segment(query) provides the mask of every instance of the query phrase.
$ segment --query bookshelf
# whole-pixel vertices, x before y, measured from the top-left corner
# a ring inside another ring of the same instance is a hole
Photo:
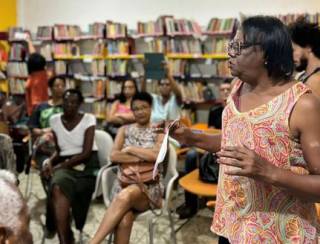
[[[20,27],[13,27],[8,29],[8,40],[10,48],[8,58],[8,62],[6,66],[6,71],[8,82],[8,90],[10,95],[14,96],[19,95],[23,95],[25,92],[25,83],[28,77],[27,64],[26,62],[29,54],[27,43],[25,41],[25,36],[28,31]]]

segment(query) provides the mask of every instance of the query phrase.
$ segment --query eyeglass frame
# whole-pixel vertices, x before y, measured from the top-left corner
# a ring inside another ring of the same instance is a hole
[[[261,44],[259,43],[247,43],[239,41],[231,40],[227,45],[227,47],[226,47],[228,55],[231,56],[236,57],[234,56],[239,56],[241,55],[241,51],[248,48],[252,46],[259,45]],[[231,46],[234,44],[238,43],[237,49]]]

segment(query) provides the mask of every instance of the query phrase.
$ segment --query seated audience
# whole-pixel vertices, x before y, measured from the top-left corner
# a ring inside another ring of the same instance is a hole
[[[220,98],[222,103],[211,108],[209,114],[208,123],[208,127],[219,129],[221,129],[222,117],[222,113],[227,101],[227,99],[231,91],[231,84],[227,81],[222,82],[219,87],[219,92]],[[191,193],[185,191],[185,203],[176,210],[179,215],[180,219],[188,218],[196,214],[198,207],[198,200],[197,196]],[[185,174],[189,173],[198,167],[197,165],[199,154],[195,148],[193,148],[188,151],[186,155],[185,166]]]
[[[155,133],[150,122],[152,102],[152,96],[145,92],[141,92],[136,94],[132,99],[131,108],[135,117],[136,123],[121,127],[116,137],[111,157],[112,163],[119,166],[118,180],[115,184],[115,196],[111,204],[108,208],[98,230],[93,238],[90,242],[92,244],[101,243],[108,234],[114,231],[115,237],[115,243],[129,243],[132,226],[136,213],[143,212],[149,209],[153,209],[161,207],[163,191],[163,187],[161,181],[161,172],[156,177],[156,179],[152,179],[152,172],[164,135]]]
[[[97,153],[97,147],[94,141],[94,136],[96,123],[96,119],[93,115],[80,112],[79,110],[84,98],[79,90],[71,89],[64,91],[63,100],[63,113],[52,116],[50,120],[50,126],[52,129],[56,146],[56,151],[48,161],[44,163],[43,173],[50,181],[49,195],[48,199],[50,207],[52,207],[56,222],[56,226],[60,243],[74,243],[74,238],[70,225],[71,215],[71,208],[77,229],[82,229],[85,222],[93,191],[95,186],[96,174],[99,168],[99,163]]]
[[[27,206],[17,186],[16,185],[17,181],[14,175],[8,171],[4,170],[0,170],[0,231],[0,244],[31,244],[33,243],[31,234],[29,230],[29,216]]]
[[[134,121],[134,117],[130,107],[131,102],[132,98],[138,91],[137,85],[135,81],[133,80],[127,80],[122,83],[121,92],[120,94],[111,106],[110,112],[108,113],[107,114],[107,125],[106,130],[112,135],[113,139],[116,135],[119,127],[123,125],[133,123]]]

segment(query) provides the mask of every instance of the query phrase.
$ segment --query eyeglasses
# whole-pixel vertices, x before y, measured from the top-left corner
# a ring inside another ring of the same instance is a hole
[[[255,45],[261,45],[258,43],[246,43],[238,41],[230,41],[227,46],[227,52],[229,56],[237,56],[241,55],[241,51],[244,49],[248,48]]]

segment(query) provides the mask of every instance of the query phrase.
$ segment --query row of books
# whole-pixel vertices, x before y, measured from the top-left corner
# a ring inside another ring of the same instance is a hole
[[[75,43],[71,43],[69,42],[67,43],[55,43],[53,46],[53,52],[55,56],[79,56],[80,54],[80,50],[79,46]]]
[[[128,41],[124,40],[116,40],[105,43],[101,40],[86,40],[79,42],[63,42],[65,43],[58,42],[53,44],[46,42],[41,44],[40,51],[48,60],[52,60],[52,54],[57,57],[62,56],[77,56],[81,55],[104,56],[104,54],[111,55],[118,55],[141,54],[151,52],[157,52],[182,54],[225,53],[227,43],[230,41],[229,37],[211,37],[202,42],[198,39],[192,38],[186,38],[180,39],[171,38],[167,40],[163,39],[152,38],[149,40],[142,39],[136,40],[133,46],[130,46]]]
[[[172,17],[166,17],[165,19],[165,23],[167,34],[168,35],[201,35],[202,31],[200,25],[195,21],[184,19],[176,19]]]
[[[216,34],[231,33],[237,29],[238,23],[237,19],[233,18],[220,19],[218,18],[212,18],[209,23],[208,27],[207,28],[207,32],[212,34]]]
[[[127,75],[128,67],[128,61],[126,60],[107,60],[106,65],[106,72],[107,76],[116,77],[121,76],[125,76]]]
[[[224,37],[213,37],[215,38],[210,37],[206,39],[203,43],[203,52],[206,53],[226,53],[226,49],[227,45],[230,41],[230,37],[226,37],[222,36]]]
[[[155,36],[164,35],[163,20],[162,18],[158,18],[158,20],[157,21],[139,22],[137,24],[137,29],[138,35],[145,36]]]
[[[25,62],[9,62],[7,65],[7,76],[10,77],[15,77],[24,78],[28,76],[28,73],[27,66]]]
[[[310,14],[304,13],[300,13],[298,14],[294,14],[280,15],[276,16],[283,21],[282,22],[288,25],[296,21],[300,18],[304,18],[308,21],[314,23],[318,23],[319,26],[320,24],[320,13]]]
[[[105,26],[105,24],[103,23],[96,22],[94,23],[89,25],[89,31],[88,35],[91,36],[98,38],[104,38]]]
[[[206,30],[202,30],[199,24],[195,20],[181,19],[177,19],[172,16],[160,16],[156,21],[138,22],[137,24],[137,28],[134,32],[138,34],[138,37],[145,36],[162,36],[167,35],[171,36],[180,35],[194,35],[198,36],[206,32],[217,32],[233,30],[237,25],[237,20],[234,18],[221,19],[215,18],[211,19]],[[128,37],[128,31],[127,24],[110,21],[106,21],[105,23],[97,22],[90,24],[88,33],[82,32],[79,26],[75,25],[59,24],[52,26],[39,26],[37,30],[37,39],[42,40],[52,40],[53,38],[57,40],[76,40],[84,38],[108,38],[112,39],[119,38],[124,38]],[[21,32],[25,31],[21,28],[15,31]]]
[[[109,21],[107,21],[106,26],[106,37],[109,38],[123,38],[127,37],[127,25],[125,24]]]
[[[228,61],[222,61],[224,60],[219,61],[215,60],[209,60],[209,62],[194,62],[189,64],[184,71],[189,76],[195,78],[201,77],[205,78],[216,77],[220,78],[225,77],[231,77],[230,69],[229,69],[228,65]]]
[[[56,24],[53,28],[55,40],[70,40],[77,38],[81,36],[81,30],[79,26],[75,25]]]
[[[188,102],[202,102],[205,100],[203,95],[205,88],[203,82],[189,81],[187,82],[179,82],[179,86],[181,90],[182,96],[182,100]]]
[[[37,32],[36,35],[38,40],[52,40],[53,28],[52,26],[40,26],[37,28]]]
[[[169,41],[168,39],[167,52],[169,53],[173,53],[192,54],[201,54],[202,52],[202,50],[201,41],[197,39],[170,39]]]
[[[160,52],[165,53],[167,49],[166,46],[167,41],[161,38],[147,38],[143,39],[136,39],[135,41],[134,52],[137,54],[152,52]]]
[[[24,94],[25,92],[25,82],[27,82],[23,79],[11,78],[8,79],[9,85],[9,90],[10,94]]]
[[[114,54],[127,55],[129,54],[129,42],[126,40],[120,41],[109,41],[107,45],[107,54],[110,55]]]
[[[23,43],[12,43],[9,54],[9,60],[12,61],[24,61],[27,55],[28,51],[26,45]]]

